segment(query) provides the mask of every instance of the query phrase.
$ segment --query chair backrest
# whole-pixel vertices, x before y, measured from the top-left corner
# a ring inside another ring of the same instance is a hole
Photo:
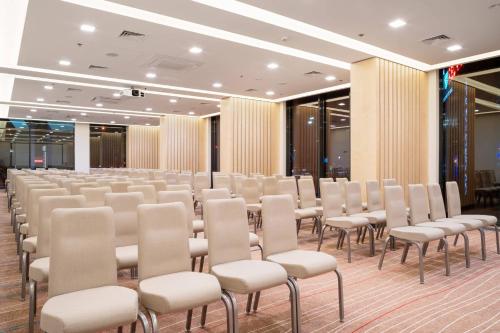
[[[138,269],[140,281],[149,278],[177,272],[190,271],[190,254],[189,250],[186,212],[183,204],[179,202],[174,203],[152,204],[145,204],[139,205],[138,210],[139,229],[138,232]]]
[[[113,193],[126,193],[128,188],[128,186],[132,186],[133,184],[133,182],[129,181],[119,181],[117,182],[111,182],[110,185]]]
[[[111,187],[109,186],[103,186],[99,187],[84,187],[80,189],[80,193],[85,196],[86,200],[86,207],[90,208],[91,207],[100,207],[105,206],[105,194],[108,193],[112,193]]]
[[[361,187],[359,182],[355,181],[350,181],[352,182],[348,182],[344,185],[345,187],[345,199],[346,211],[347,215],[357,214],[362,212],[362,204]]]
[[[84,208],[86,201],[84,195],[68,195],[68,192],[65,188],[66,193],[59,196],[43,196],[39,198],[39,210],[37,242],[36,258],[50,257],[50,250],[51,217],[52,211],[58,208]]]
[[[457,182],[453,181],[447,181],[446,184],[447,207],[448,218],[449,217],[451,218],[455,216],[461,215],[461,206],[460,193],[459,191]]]
[[[324,182],[333,182],[333,178],[329,177],[327,178],[319,178],[319,182],[320,184]]]
[[[263,180],[263,195],[277,195],[278,193],[278,180],[275,176],[272,176],[268,177],[264,177]]]
[[[57,184],[50,183],[46,182],[48,183],[27,183],[25,186],[23,194],[24,198],[22,205],[24,205],[22,207],[28,211],[30,204],[30,195],[32,190],[39,189],[51,189],[58,188]]]
[[[146,181],[146,179],[141,177],[142,178],[137,177],[131,178],[133,177],[129,178],[129,181],[132,182],[132,185],[144,185]]]
[[[81,183],[72,183],[71,186],[71,194],[73,195],[80,194],[80,189],[84,187],[97,187],[100,185],[96,182],[83,182]]]
[[[384,209],[381,192],[378,181],[374,180],[370,181],[366,181],[367,206],[367,209],[369,212],[378,210],[382,210]]]
[[[321,199],[323,210],[323,218],[326,219],[326,218],[342,216],[343,212],[342,206],[343,202],[340,184],[333,182],[324,182],[320,184]]]
[[[312,177],[308,178],[301,178],[297,181],[298,185],[300,203],[300,207],[303,208],[316,207],[316,194],[314,184]]]
[[[427,184],[427,191],[429,203],[430,213],[430,218],[433,222],[438,219],[446,218],[446,213],[443,199],[440,186],[436,184]]]
[[[278,190],[279,194],[287,194],[291,195],[294,203],[294,208],[298,208],[298,202],[297,204],[298,198],[297,188],[296,181],[293,179],[286,179],[282,180],[278,180]]]
[[[200,201],[201,201],[201,193],[203,189],[210,189],[211,184],[210,183],[210,178],[208,174],[204,173],[196,173],[194,177],[194,194],[195,200]]]
[[[336,178],[335,182],[339,183],[343,200],[345,204],[346,198],[346,186],[349,181],[348,178]]]
[[[191,173],[180,173],[178,177],[178,184],[188,184],[190,187],[191,190],[192,188],[193,177]]]
[[[111,188],[111,182],[117,181],[114,179],[107,178],[103,178],[101,179],[97,179],[96,182],[98,183],[99,187],[103,187],[107,186]]]
[[[191,186],[188,184],[174,184],[170,185],[171,184],[167,185],[167,191],[191,191]]]
[[[28,236],[34,236],[38,234],[39,208],[39,198],[43,196],[56,196],[67,195],[69,194],[67,190],[63,188],[52,188],[48,189],[32,189],[30,192],[29,203],[26,216],[28,224]]]
[[[145,184],[148,185],[152,185],[154,186],[156,191],[166,191],[167,187],[167,185],[166,181],[157,179],[153,180],[149,180],[145,181]]]
[[[386,186],[396,186],[398,185],[396,179],[392,178],[388,178],[390,179],[383,179],[383,184],[384,188]]]
[[[233,192],[237,195],[241,195],[243,183],[243,181],[248,178],[247,177],[243,175],[236,175],[232,178],[234,178],[234,186],[235,192]]]
[[[429,202],[427,198],[426,190],[423,184],[408,184],[408,196],[410,211],[410,224],[413,225],[425,222],[429,222]]]
[[[298,249],[297,236],[293,200],[291,196],[287,194],[283,195],[263,196],[262,201],[263,245],[263,257],[266,258],[270,255]]]
[[[210,268],[216,265],[234,261],[251,259],[250,250],[247,215],[245,201],[241,198],[223,199],[208,200],[205,206],[205,230],[207,234],[208,242],[208,256]]]
[[[144,203],[147,204],[155,204],[158,202],[157,197],[157,192],[154,186],[155,185],[132,185],[127,188],[128,192],[139,192],[143,194],[144,196]]]
[[[229,175],[218,175],[213,177],[213,188],[216,189],[223,188],[227,188],[229,191],[231,188],[231,181]]]
[[[158,194],[158,203],[162,204],[167,203],[180,202],[184,204],[186,213],[187,223],[187,227],[190,236],[193,232],[193,221],[195,218],[195,214],[194,210],[193,199],[190,191],[185,190],[183,191],[160,191]]]
[[[137,217],[137,206],[144,203],[144,195],[140,192],[133,192],[129,193],[109,193],[105,194],[105,204],[113,209],[113,216],[115,224],[115,243],[116,247],[132,245],[137,244],[137,230],[138,226]]]
[[[167,172],[165,175],[165,179],[167,183],[167,185],[173,185],[178,184],[178,175],[177,173]]]
[[[405,203],[403,190],[401,186],[386,186],[385,189],[385,199],[386,217],[387,227],[389,231],[393,228],[408,226],[406,211],[406,207]]]
[[[259,190],[258,181],[254,178],[248,178],[243,181],[241,191],[241,195],[247,204],[251,204],[260,203],[260,198],[261,194]]]
[[[300,175],[300,179],[313,179],[312,175]]]
[[[100,207],[96,208],[62,208],[54,210],[52,214],[51,243],[51,251],[49,271],[50,277],[48,291],[50,297],[72,292],[117,284],[117,269],[115,255],[115,249],[113,245],[114,230],[113,225],[113,210],[109,207]]]
[[[219,199],[230,199],[231,195],[228,189],[226,188],[221,188],[217,189],[203,189],[202,192],[202,203],[203,207],[205,206],[208,200]]]

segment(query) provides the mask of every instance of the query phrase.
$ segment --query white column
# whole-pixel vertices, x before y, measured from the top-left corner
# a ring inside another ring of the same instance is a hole
[[[427,171],[429,183],[439,183],[439,71],[437,70],[427,72],[428,102],[428,134],[427,132],[428,138],[428,169]]]
[[[287,150],[286,143],[286,102],[280,103],[279,112],[280,112],[279,119],[280,136],[279,147],[279,168],[278,173],[282,175],[286,175],[286,148]]]
[[[90,168],[90,129],[89,124],[85,123],[75,123],[75,130],[74,134],[75,142],[74,140],[75,155],[75,171],[88,173]]]

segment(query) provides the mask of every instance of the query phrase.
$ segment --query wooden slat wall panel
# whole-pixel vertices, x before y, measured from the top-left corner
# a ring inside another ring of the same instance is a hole
[[[221,171],[226,172],[239,172],[244,174],[259,173],[270,175],[275,171],[279,164],[274,161],[279,156],[272,156],[276,150],[272,145],[279,145],[279,142],[273,142],[276,137],[277,133],[272,136],[271,130],[280,127],[275,123],[280,120],[276,115],[279,111],[279,104],[255,100],[231,97],[223,100],[221,104],[221,140],[220,147]]]
[[[303,170],[313,175],[314,180],[319,178],[319,144],[318,140],[319,134],[319,111],[317,107],[307,106],[298,106],[293,115],[294,130],[293,137],[293,143],[295,150],[294,170],[295,174],[301,174]],[[313,124],[309,124],[310,117],[314,118]]]
[[[166,170],[190,170],[194,172],[199,170],[200,153],[199,149],[203,149],[200,143],[200,124],[203,120],[197,117],[167,115],[160,118],[160,168]]]
[[[127,167],[132,168],[150,168],[155,169],[159,167],[158,159],[159,161],[159,135],[160,131],[159,127],[153,127],[132,125],[128,127],[127,136]]]
[[[396,178],[406,191],[407,185],[414,183],[427,183],[427,113],[426,78],[424,72],[385,60],[378,58],[378,89],[379,93],[378,100],[378,136],[377,140],[379,153],[378,164],[378,176],[379,180],[386,178]]]

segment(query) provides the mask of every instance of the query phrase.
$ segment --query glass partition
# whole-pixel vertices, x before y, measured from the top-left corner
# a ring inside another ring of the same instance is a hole
[[[113,168],[126,167],[126,126],[110,125],[111,126],[106,125],[90,124],[90,164],[91,168]]]

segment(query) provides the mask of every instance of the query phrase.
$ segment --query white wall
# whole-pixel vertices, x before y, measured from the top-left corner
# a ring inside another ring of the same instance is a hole
[[[74,143],[75,151],[75,171],[82,172],[89,172],[90,164],[90,129],[89,124],[77,123],[75,125],[75,145]]]
[[[428,104],[428,146],[427,150],[428,156],[428,183],[439,183],[439,71],[437,70],[427,72]]]
[[[491,113],[493,114],[475,115],[475,149],[474,147],[475,154],[475,170],[495,170],[496,180],[500,181],[500,158],[496,156],[500,153],[500,113]]]

